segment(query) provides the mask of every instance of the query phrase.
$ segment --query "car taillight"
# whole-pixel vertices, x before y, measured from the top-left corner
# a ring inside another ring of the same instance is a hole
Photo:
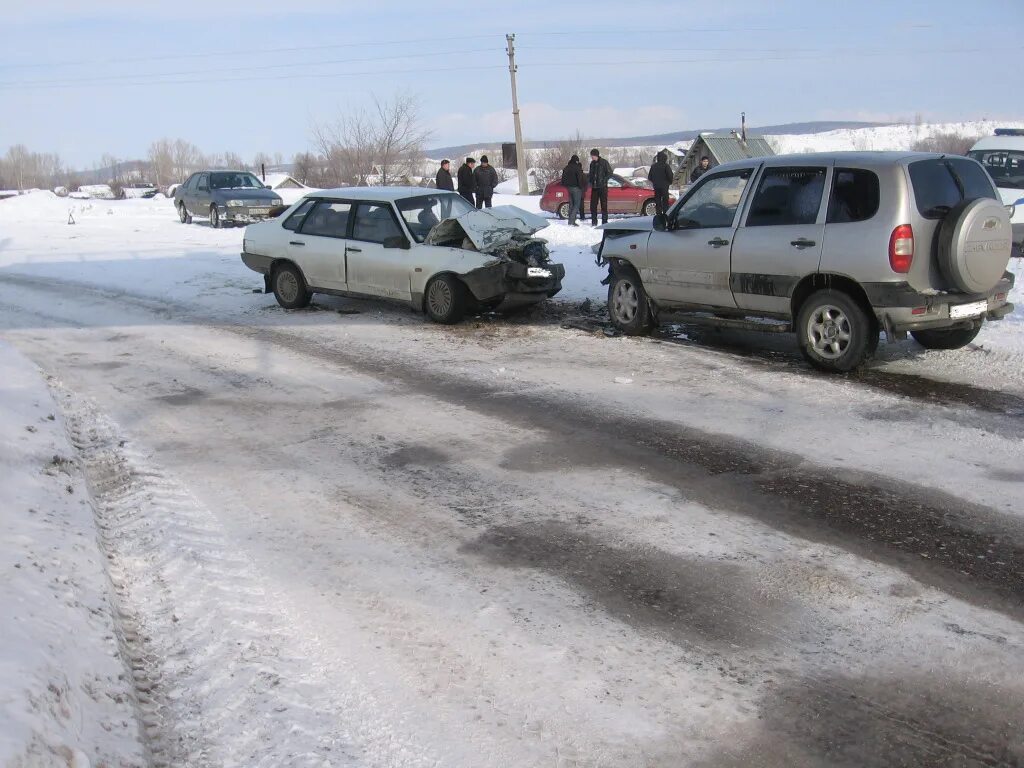
[[[891,234],[889,244],[889,260],[892,270],[897,273],[906,273],[910,270],[914,254],[914,234],[911,225],[904,224],[896,227]]]

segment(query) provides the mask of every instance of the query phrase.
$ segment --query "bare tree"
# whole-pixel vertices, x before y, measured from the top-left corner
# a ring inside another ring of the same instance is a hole
[[[319,170],[320,164],[317,160],[316,156],[310,153],[297,153],[293,158],[293,176],[301,183],[314,186],[319,186],[322,181],[321,174]]]
[[[954,132],[936,133],[929,137],[916,141],[911,148],[915,151],[932,152],[961,155],[965,155],[980,137],[965,136]]]
[[[153,179],[158,188],[165,190],[170,184],[183,181],[183,177],[175,176],[174,146],[171,140],[165,138],[156,141],[151,144],[148,151],[148,158]]]
[[[203,163],[203,156],[198,147],[182,139],[177,139],[173,145],[173,158],[174,174],[177,180],[182,181],[198,168]]]
[[[367,183],[368,177],[379,174],[381,184],[388,184],[404,176],[412,175],[422,157],[423,147],[430,134],[422,127],[418,99],[410,93],[399,93],[389,100],[382,100],[375,97],[373,110],[350,110],[333,123],[313,124],[312,137],[315,147],[324,159],[328,183],[361,185]]]
[[[583,163],[587,155],[586,140],[577,128],[575,134],[548,147],[528,154],[526,163],[520,163],[520,171],[525,172],[529,167],[533,167],[537,170],[538,181],[542,186],[559,178],[562,170],[567,164],[572,155],[577,155]]]

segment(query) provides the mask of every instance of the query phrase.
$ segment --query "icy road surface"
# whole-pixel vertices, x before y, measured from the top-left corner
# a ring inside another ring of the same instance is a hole
[[[154,766],[244,766],[983,766],[1024,764],[1024,389],[1017,317],[958,353],[926,354],[911,343],[882,348],[882,360],[860,376],[828,377],[809,372],[783,340],[762,349],[741,336],[704,338],[677,326],[652,339],[611,338],[559,326],[568,309],[439,328],[400,307],[319,297],[310,311],[282,312],[237,258],[243,231],[179,225],[166,200],[95,204],[66,225],[67,202],[47,200],[0,211],[0,335],[46,371],[88,487],[148,756]],[[551,235],[559,260],[583,263],[591,232],[558,226]],[[577,296],[601,294],[581,269]]]

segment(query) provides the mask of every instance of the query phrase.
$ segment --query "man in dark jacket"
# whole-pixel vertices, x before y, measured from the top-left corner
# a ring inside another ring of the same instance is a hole
[[[499,182],[496,170],[489,164],[487,155],[482,155],[480,165],[473,172],[476,194],[476,204],[477,208],[491,208],[493,191]]]
[[[589,169],[588,179],[591,189],[591,196],[590,209],[592,226],[597,226],[597,211],[599,202],[602,210],[602,223],[608,223],[608,182],[612,174],[612,170],[607,160],[601,157],[598,149],[594,148],[590,151],[591,159]]]
[[[576,221],[578,216],[582,216],[582,202],[584,190],[586,186],[586,177],[583,171],[581,162],[577,154],[573,154],[561,174],[561,183],[567,190],[570,197],[568,219],[569,226],[578,226]]]
[[[465,161],[459,168],[457,173],[458,193],[468,201],[471,205],[475,205],[474,194],[476,189],[473,171],[476,161],[471,157],[467,157]]]
[[[450,161],[447,159],[442,160],[440,168],[436,174],[435,185],[438,190],[454,191],[455,189],[452,177],[450,173]]]
[[[674,174],[667,161],[667,153],[662,149],[657,155],[654,163],[649,170],[648,177],[654,187],[656,208],[657,214],[662,214],[666,212],[668,205],[670,186],[674,178]]]
[[[698,166],[695,168],[690,177],[690,184],[694,183],[705,173],[710,169],[710,159],[706,156],[702,156]]]

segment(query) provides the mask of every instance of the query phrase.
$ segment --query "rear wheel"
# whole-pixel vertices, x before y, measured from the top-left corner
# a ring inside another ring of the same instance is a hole
[[[826,372],[848,372],[860,366],[869,355],[873,346],[877,346],[877,330],[862,307],[847,294],[833,290],[820,290],[808,297],[799,311],[796,330],[802,355],[815,367]]]
[[[972,328],[938,329],[911,331],[911,334],[920,345],[928,349],[937,350],[949,350],[962,348],[972,342],[980,332],[981,324]]]
[[[638,276],[634,272],[628,271],[616,274],[609,286],[608,299],[608,308],[610,317],[615,327],[627,335],[647,335],[654,325],[648,297]]]
[[[188,224],[192,222],[192,217],[188,212],[185,203],[181,202],[178,207],[179,218],[182,224]]]
[[[645,202],[642,208],[642,214],[645,216],[653,216],[657,214],[657,202],[653,199]]]
[[[568,219],[569,215],[570,205],[569,203],[561,203],[557,208],[556,215],[561,219]]]
[[[443,324],[454,324],[458,322],[464,317],[467,304],[466,288],[458,279],[451,275],[440,275],[432,280],[426,288],[424,304],[427,315],[435,322]]]
[[[298,309],[308,307],[312,298],[312,293],[309,291],[301,271],[295,266],[291,264],[283,264],[275,269],[272,275],[271,282],[274,295],[280,306],[286,309]]]
[[[209,218],[211,227],[214,228],[221,228],[221,221],[218,208],[214,205],[211,205]]]

